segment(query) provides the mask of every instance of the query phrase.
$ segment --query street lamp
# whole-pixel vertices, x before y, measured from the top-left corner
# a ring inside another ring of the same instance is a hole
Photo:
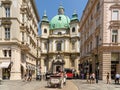
[[[95,55],[96,63],[96,71],[95,69],[96,73],[96,83],[98,83],[99,75],[99,63],[98,54],[98,50],[99,40],[99,36],[97,36],[96,39],[96,46],[97,54]]]
[[[99,75],[99,65],[98,58],[98,54],[95,55],[96,59],[96,83],[98,83]]]

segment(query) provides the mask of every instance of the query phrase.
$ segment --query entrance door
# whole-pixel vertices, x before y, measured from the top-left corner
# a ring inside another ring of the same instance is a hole
[[[56,72],[60,72],[61,70],[61,66],[56,66]]]

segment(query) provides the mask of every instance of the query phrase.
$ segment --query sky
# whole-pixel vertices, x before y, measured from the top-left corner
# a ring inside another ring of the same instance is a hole
[[[62,4],[63,8],[64,6],[65,11],[65,15],[66,15],[70,18],[71,18],[73,13],[74,13],[75,10],[78,15],[78,17],[79,21],[81,17],[84,9],[85,9],[86,3],[87,5],[88,0],[35,0],[36,2],[37,7],[40,18],[41,20],[45,10],[49,20],[49,22],[52,18],[53,17],[58,14],[58,9],[61,4]]]

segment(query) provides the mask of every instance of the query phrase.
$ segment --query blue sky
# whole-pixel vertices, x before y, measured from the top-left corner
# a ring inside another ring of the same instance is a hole
[[[58,14],[58,8],[61,3],[64,8],[65,10],[65,15],[66,15],[71,18],[71,17],[75,9],[78,15],[80,21],[80,18],[84,9],[86,5],[88,0],[35,0],[36,2],[37,8],[40,16],[40,20],[42,18],[44,11],[45,10],[47,14],[49,21],[53,18],[51,17],[53,17]]]

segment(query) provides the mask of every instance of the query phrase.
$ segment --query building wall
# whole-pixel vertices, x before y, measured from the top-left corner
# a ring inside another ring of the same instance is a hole
[[[119,13],[119,11],[120,1],[118,0],[112,1],[114,0],[89,0],[85,8],[79,25],[80,27],[80,29],[79,30],[81,35],[80,39],[81,45],[80,44],[81,52],[80,50],[81,55],[80,62],[85,61],[87,61],[86,57],[88,57],[92,59],[92,71],[88,71],[91,72],[95,72],[96,68],[97,61],[99,64],[99,79],[104,79],[105,81],[107,72],[109,72],[111,78],[112,74],[113,74],[111,69],[112,65],[112,53],[119,53],[119,33],[119,23],[118,21],[120,16],[118,13],[118,20],[112,20],[112,15],[113,10],[118,10]],[[114,42],[112,42],[112,30],[118,30],[118,38],[116,43]],[[119,72],[117,67],[119,66],[116,66],[117,71]],[[119,65],[118,62],[117,65]],[[116,73],[115,71],[114,73]]]
[[[37,12],[34,0],[31,0],[27,2],[22,2],[25,0],[0,0],[0,1],[2,5],[0,8],[0,19],[1,23],[0,30],[0,55],[1,53],[0,59],[0,63],[7,61],[9,61],[11,62],[10,67],[11,65],[10,78],[11,80],[15,80],[23,78],[24,73],[27,71],[32,70],[33,74],[33,77],[35,77],[35,74],[36,60],[41,57],[38,57],[41,55],[37,55],[37,46],[38,28],[39,17]],[[5,28],[8,27],[10,28],[10,37],[9,39],[5,39]],[[9,57],[5,57],[4,54],[3,50],[7,49],[10,48],[11,52],[11,56]],[[5,8],[6,6],[10,6],[10,16],[6,17],[6,13]],[[21,70],[21,66],[22,67],[24,68],[22,72]],[[7,2],[10,4],[5,4]],[[24,14],[24,16],[21,15]],[[7,22],[4,21],[7,20]],[[40,52],[39,50],[38,54]],[[2,72],[1,70],[0,73]],[[24,17],[24,21],[23,19]]]

